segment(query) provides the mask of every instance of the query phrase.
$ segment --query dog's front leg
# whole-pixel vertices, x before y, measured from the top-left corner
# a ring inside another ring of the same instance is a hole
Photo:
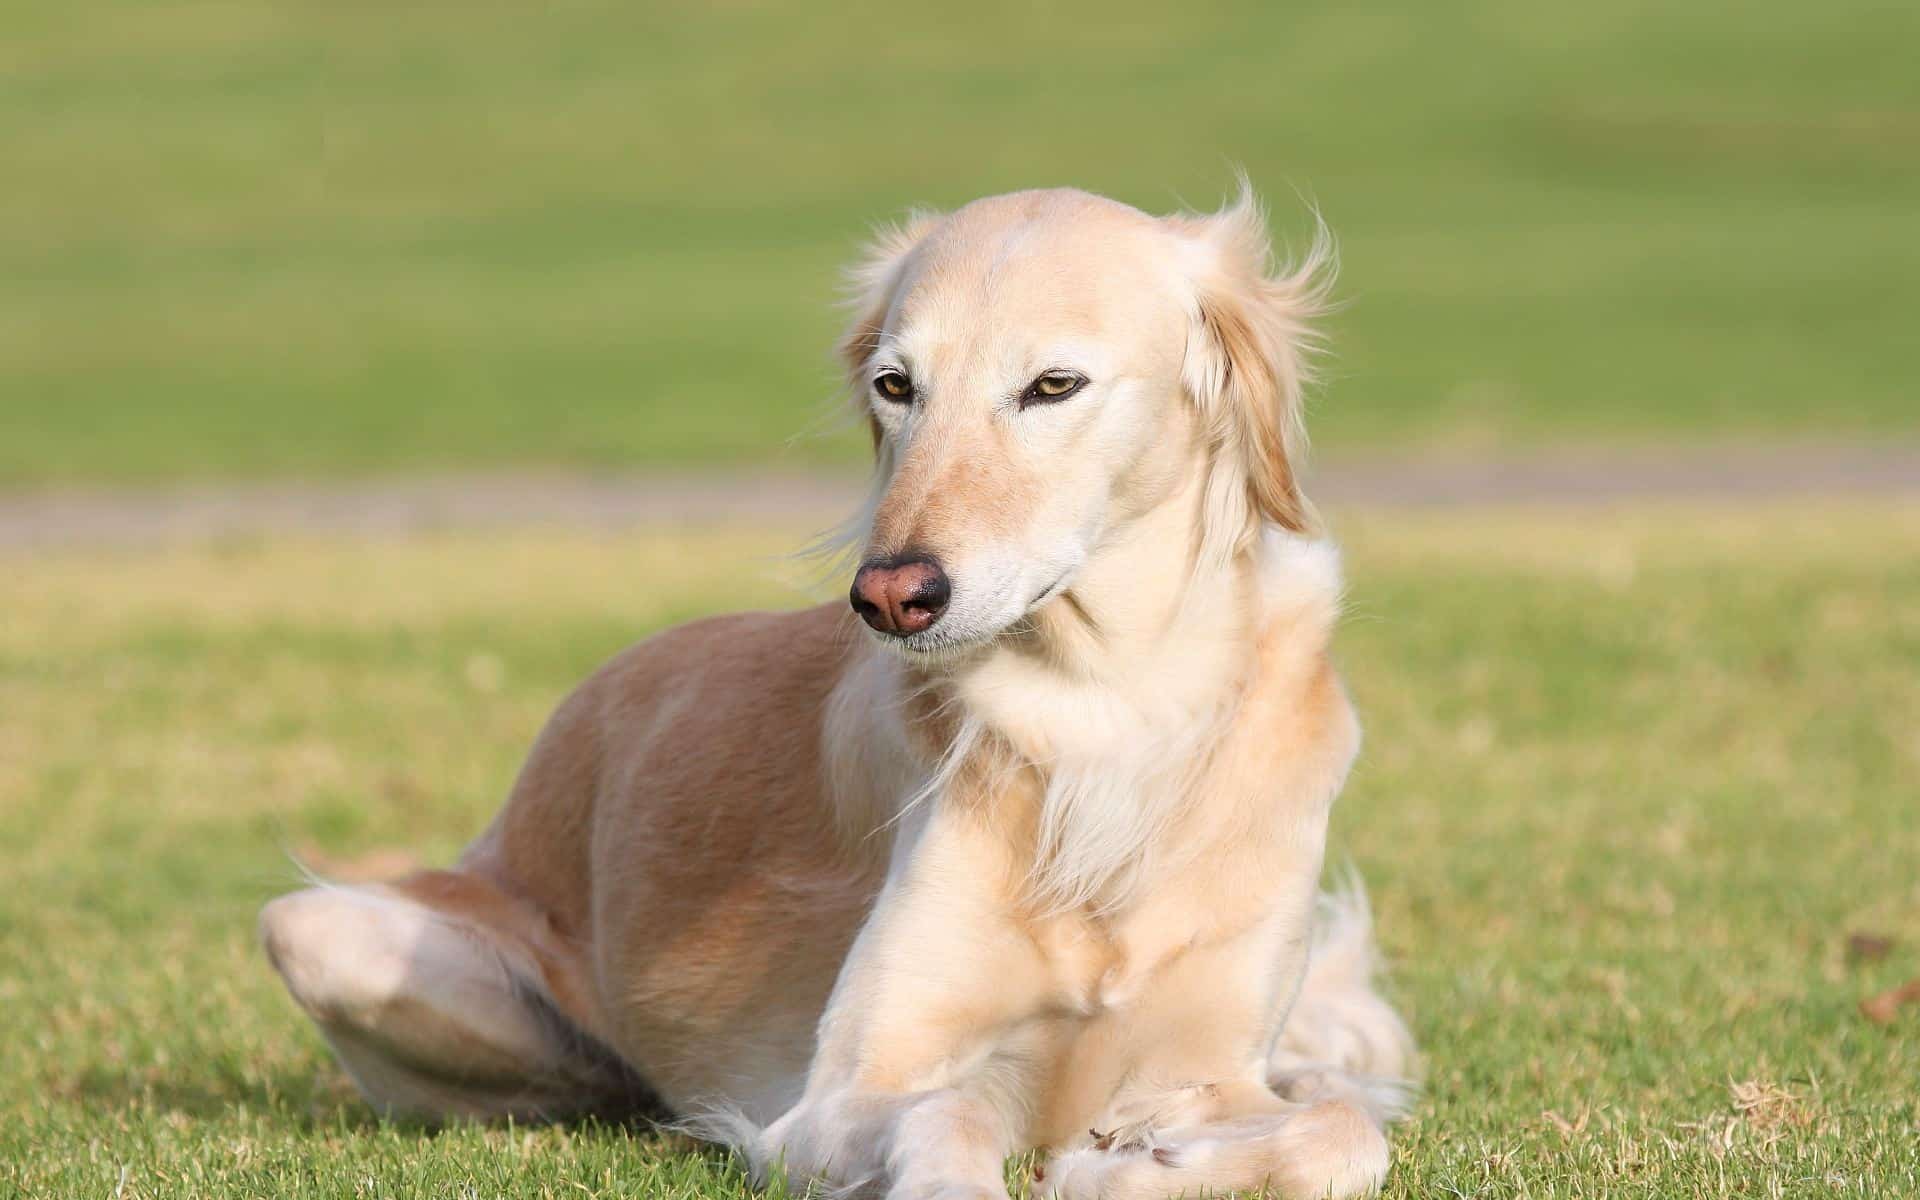
[[[783,1171],[796,1183],[811,1179],[910,1200],[1005,1196],[1001,1163],[1025,1135],[1029,1064],[1044,1060],[1045,1016],[1054,1003],[1047,962],[1016,911],[1018,871],[1003,840],[976,806],[935,803],[917,834],[903,831],[888,882],[846,962],[826,1010],[805,1093],[797,1105],[765,1131],[754,1154],[762,1168]]]
[[[802,1101],[765,1131],[755,1153],[762,1181],[782,1174],[795,1194],[811,1182],[823,1184],[829,1193],[904,1200],[1006,1200],[1001,1167],[1017,1136],[1013,1128],[1017,1113],[995,1099],[982,1076],[959,1085],[911,1093],[884,1093],[851,1087],[810,1089]]]
[[[1276,1021],[1283,1016],[1299,978],[1310,895],[1293,895],[1276,905],[1273,917],[1235,937],[1193,948],[1143,987],[1129,1014],[1131,1076],[1098,1126],[1108,1132],[1096,1142],[1069,1147],[1045,1164],[1044,1183],[1046,1200],[1138,1200],[1143,1197],[1218,1194],[1261,1189],[1289,1200],[1345,1200],[1377,1190],[1387,1170],[1387,1145],[1380,1117],[1350,1096],[1332,1096],[1308,1104],[1282,1098],[1266,1084],[1266,1058]]]

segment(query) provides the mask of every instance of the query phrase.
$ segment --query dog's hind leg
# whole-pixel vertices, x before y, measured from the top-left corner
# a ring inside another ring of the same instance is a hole
[[[267,954],[301,1008],[313,1019],[366,1099],[382,1112],[429,1117],[514,1117],[537,1119],[644,1104],[645,1092],[637,1077],[585,1029],[571,953],[541,917],[478,876],[462,872],[424,872],[385,886],[317,886],[273,900],[261,911],[260,932]]]
[[[1302,1103],[1334,1099],[1355,1104],[1383,1123],[1403,1113],[1412,1095],[1417,1071],[1414,1042],[1403,1019],[1377,988],[1378,955],[1365,896],[1356,882],[1320,896],[1304,980],[1268,1060],[1268,1083],[1282,1096]]]

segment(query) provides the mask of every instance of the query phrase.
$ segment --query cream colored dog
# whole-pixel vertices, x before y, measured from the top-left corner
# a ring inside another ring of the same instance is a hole
[[[851,605],[714,618],[666,632],[619,655],[562,704],[537,743],[505,808],[454,868],[375,887],[317,887],[273,901],[261,916],[267,953],[362,1090],[380,1108],[432,1114],[551,1115],[653,1097],[679,1117],[728,1128],[758,1170],[911,1200],[1003,1196],[1006,1155],[1044,1147],[1040,1187],[1061,1197],[1155,1197],[1271,1186],[1287,1197],[1363,1195],[1380,1184],[1389,1163],[1383,1129],[1412,1056],[1404,1026],[1371,986],[1371,938],[1359,896],[1316,899],[1329,811],[1359,743],[1355,718],[1327,657],[1342,582],[1300,489],[1302,357],[1325,256],[1274,274],[1262,217],[1248,194],[1217,215],[1158,218],[1079,191],[1038,191],[991,198],[883,236],[858,272],[858,313],[842,350],[878,451],[877,489],[853,541],[863,547]]]

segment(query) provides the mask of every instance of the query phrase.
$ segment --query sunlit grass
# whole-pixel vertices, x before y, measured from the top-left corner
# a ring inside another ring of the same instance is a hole
[[[1920,1010],[1883,1029],[1858,1016],[1860,997],[1920,972],[1920,515],[1889,506],[1354,516],[1343,521],[1353,592],[1340,649],[1369,737],[1336,823],[1336,849],[1369,879],[1395,979],[1428,1054],[1428,1093],[1398,1137],[1392,1196],[1896,1196],[1920,1191]],[[675,534],[446,536],[394,541],[276,540],[124,553],[62,552],[0,568],[0,1186],[31,1196],[732,1196],[743,1186],[724,1160],[640,1129],[428,1129],[377,1122],[359,1104],[251,945],[255,905],[296,880],[290,849],[347,859],[399,846],[444,861],[487,819],[550,705],[594,664],[630,639],[745,596],[772,605],[806,595],[805,572],[783,556],[805,531],[687,531]],[[1842,947],[1854,930],[1893,937],[1886,960],[1853,964]]]

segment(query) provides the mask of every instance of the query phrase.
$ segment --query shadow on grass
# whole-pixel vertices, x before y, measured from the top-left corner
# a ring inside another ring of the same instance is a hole
[[[347,1082],[291,1063],[283,1068],[239,1075],[210,1063],[200,1067],[155,1068],[131,1073],[93,1064],[85,1068],[56,1090],[99,1116],[109,1112],[178,1115],[201,1120],[227,1118],[243,1113],[263,1115],[305,1131],[320,1129],[370,1130],[382,1124],[380,1117],[358,1097]]]
[[[218,1063],[205,1070],[179,1069],[129,1073],[91,1065],[56,1088],[57,1094],[77,1102],[95,1115],[121,1113],[154,1116],[178,1115],[198,1120],[229,1119],[241,1114],[262,1116],[297,1132],[371,1133],[383,1129],[428,1135],[451,1129],[507,1125],[505,1120],[432,1119],[407,1115],[383,1116],[367,1103],[335,1067],[292,1064],[273,1070],[238,1073]],[[648,1094],[637,1094],[628,1101],[550,1119],[515,1119],[516,1126],[619,1130],[632,1135],[673,1134],[662,1128],[672,1117]],[[702,1150],[702,1144],[686,1138],[688,1152]],[[725,1158],[725,1149],[704,1147]]]

